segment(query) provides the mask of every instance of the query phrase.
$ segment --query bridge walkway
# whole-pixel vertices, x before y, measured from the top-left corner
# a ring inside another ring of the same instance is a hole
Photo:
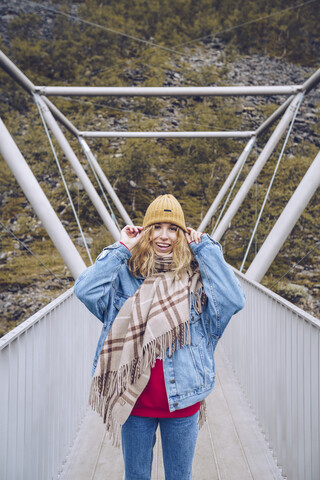
[[[283,479],[279,469],[246,398],[238,383],[237,379],[225,354],[222,346],[218,346],[216,355],[217,377],[215,388],[207,400],[207,408],[208,416],[206,424],[200,431],[195,456],[193,474],[193,480],[262,480]],[[61,480],[123,480],[123,464],[121,451],[112,446],[100,417],[89,408],[82,423],[72,449],[68,456],[61,475]],[[152,480],[164,480],[164,474],[161,451],[159,434],[154,450],[154,456]]]
[[[216,386],[207,401],[208,421],[199,434],[194,466],[194,480],[263,480],[287,478],[291,480],[320,480],[320,386],[320,320],[308,314],[257,283],[236,272],[247,296],[246,307],[234,316],[218,345],[216,353],[217,377]],[[71,289],[0,339],[0,433],[0,473],[0,480],[123,480],[122,453],[111,446],[100,417],[88,409],[88,397],[92,359],[102,324],[79,302]],[[152,480],[164,479],[161,457],[161,447],[156,445]]]

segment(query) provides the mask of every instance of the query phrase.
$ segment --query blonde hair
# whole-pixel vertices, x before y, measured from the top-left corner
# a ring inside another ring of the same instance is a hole
[[[147,277],[153,275],[155,272],[155,253],[151,242],[154,229],[154,224],[145,228],[142,239],[131,249],[132,256],[129,260],[128,265],[130,270],[134,276],[140,276]],[[171,272],[179,278],[183,270],[186,269],[191,276],[192,270],[191,264],[193,257],[183,231],[180,227],[177,227],[177,239],[173,246],[172,267]]]

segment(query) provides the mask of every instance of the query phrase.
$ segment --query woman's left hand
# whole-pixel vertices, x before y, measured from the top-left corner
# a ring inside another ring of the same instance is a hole
[[[195,230],[189,227],[187,227],[188,232],[185,233],[185,236],[187,240],[188,244],[189,244],[194,241],[196,242],[196,244],[200,243],[201,239],[201,235],[204,233]]]

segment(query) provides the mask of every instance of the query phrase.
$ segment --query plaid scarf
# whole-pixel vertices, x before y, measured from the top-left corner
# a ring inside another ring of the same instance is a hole
[[[178,280],[170,271],[172,256],[156,258],[156,274],[146,278],[135,294],[126,301],[120,310],[112,325],[102,348],[91,386],[89,401],[93,409],[101,415],[114,445],[120,446],[120,429],[129,416],[134,405],[149,381],[151,369],[157,358],[166,359],[167,350],[170,357],[173,351],[190,343],[190,331],[189,327],[190,313],[189,299],[192,291],[192,298],[201,295],[202,285],[200,274],[196,273],[191,276],[185,271]]]

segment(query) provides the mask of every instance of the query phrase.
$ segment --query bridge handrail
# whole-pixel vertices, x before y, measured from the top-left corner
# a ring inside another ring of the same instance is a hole
[[[40,321],[43,317],[49,313],[54,309],[60,305],[66,300],[73,294],[73,288],[69,288],[68,290],[52,301],[30,317],[26,320],[10,331],[1,338],[0,339],[0,351],[7,346],[14,340],[33,326]]]
[[[250,279],[244,274],[237,269],[233,268],[233,270],[240,281],[242,285],[247,284],[258,290],[278,304],[287,309],[291,311],[302,319],[320,329],[320,319],[303,310],[303,309],[297,306],[266,287],[255,281]]]
[[[101,328],[101,324],[73,294],[73,288],[69,290],[0,339],[0,478],[4,480],[39,480],[48,479],[57,480],[62,467],[87,409],[92,360]]]
[[[320,372],[319,358],[320,338],[320,320],[302,310],[273,292],[236,271],[247,297],[246,307],[233,318],[223,337],[221,342],[240,383],[285,476],[291,480],[307,480],[320,478],[320,459],[319,455],[320,433],[320,392],[319,388]]]

